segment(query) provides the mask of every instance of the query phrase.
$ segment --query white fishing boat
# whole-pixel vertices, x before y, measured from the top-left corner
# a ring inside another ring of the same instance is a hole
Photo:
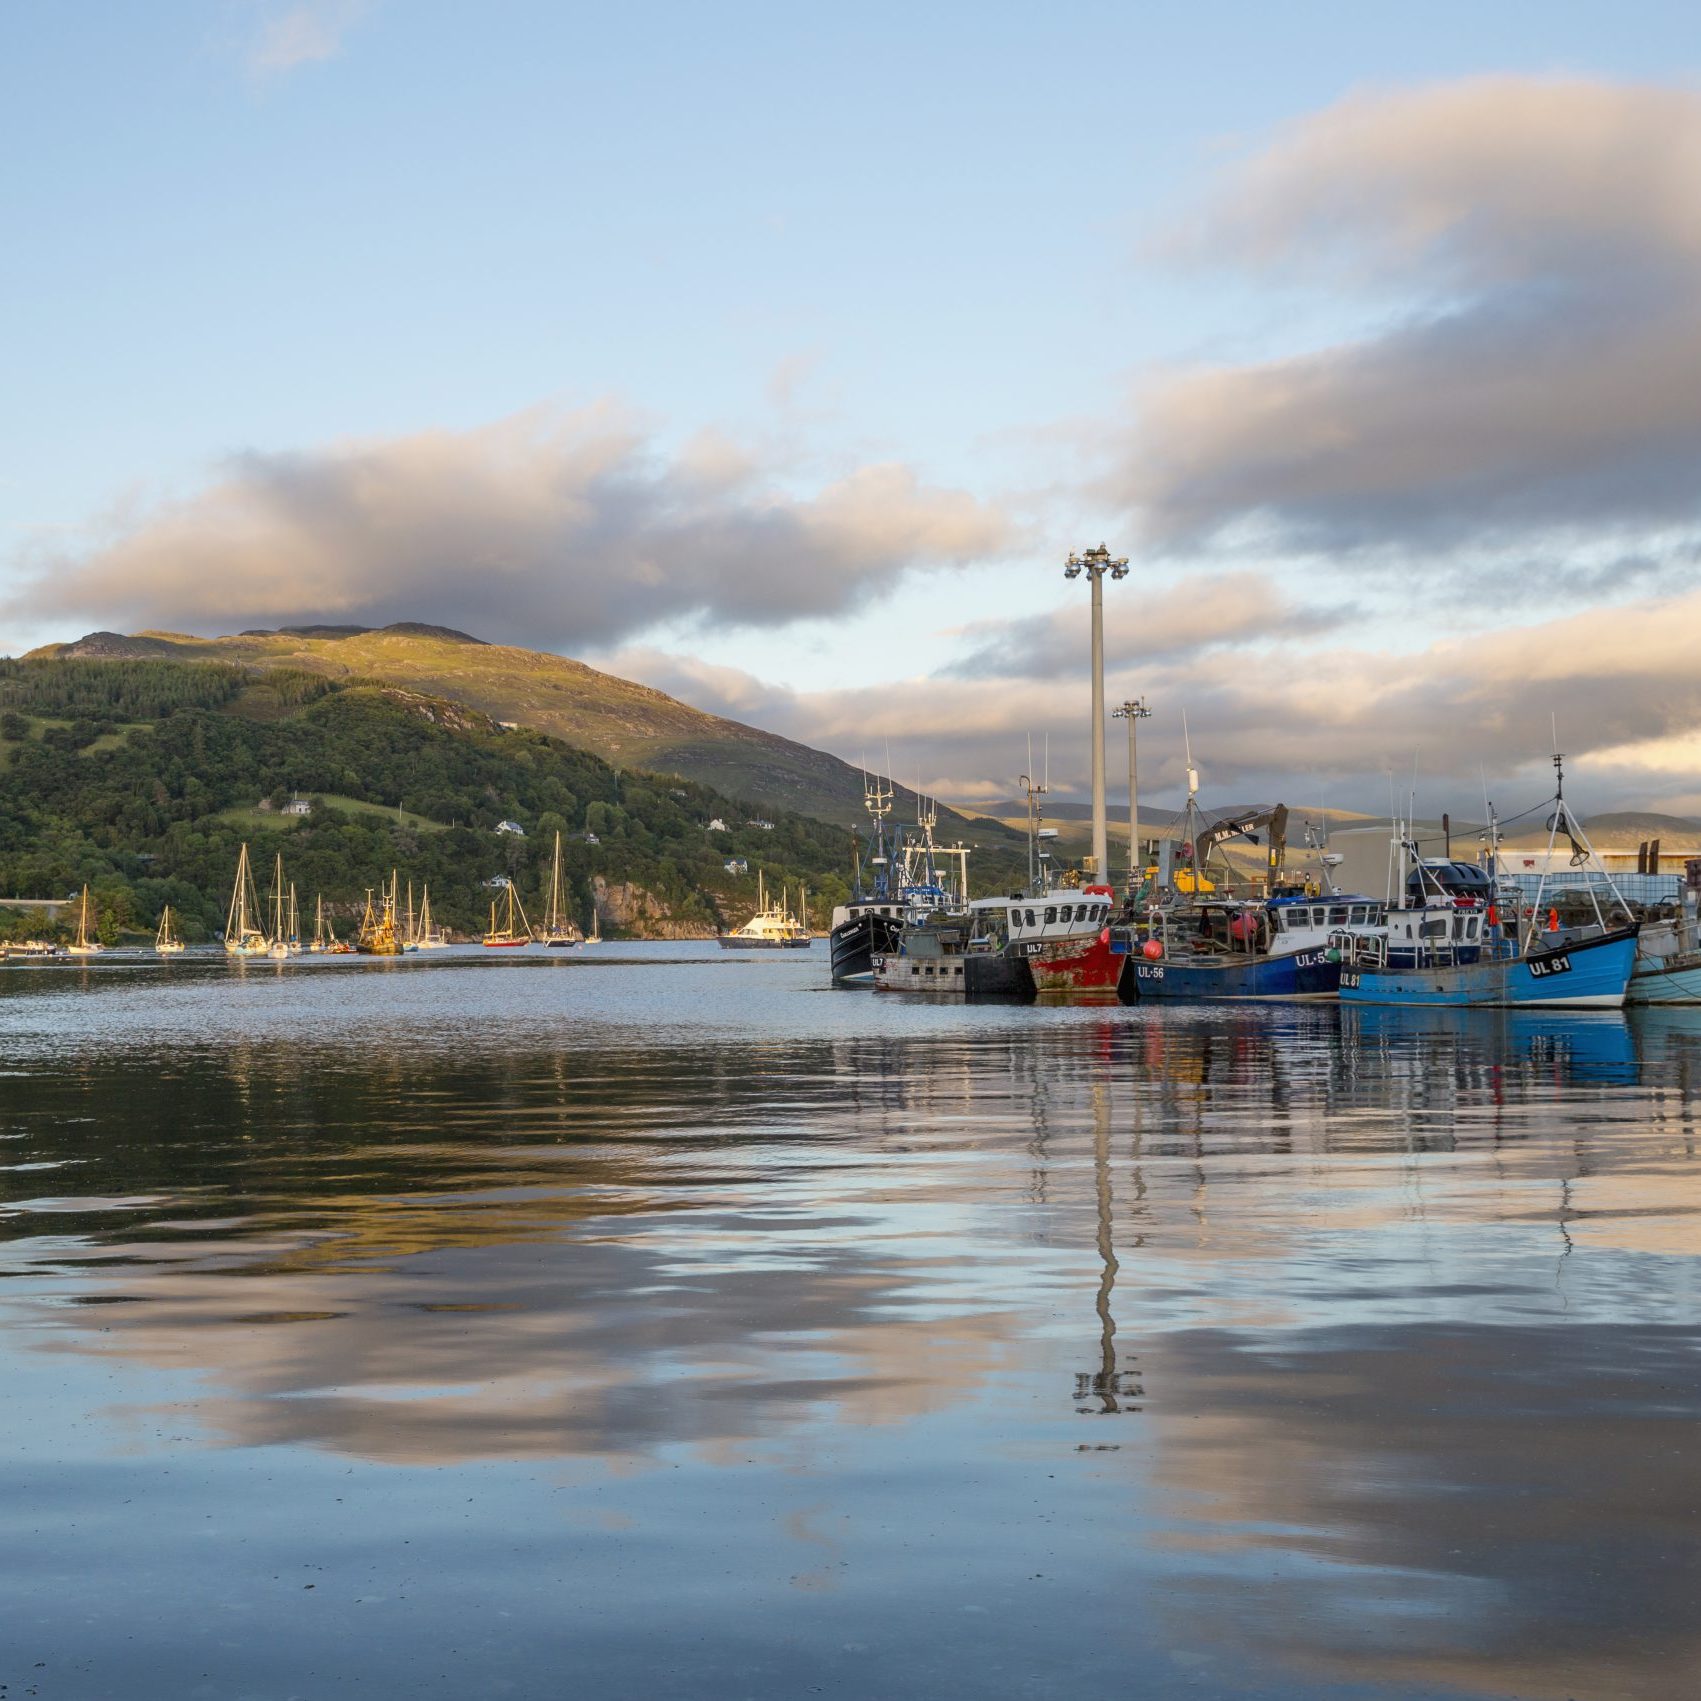
[[[768,901],[763,873],[758,873],[758,911],[739,930],[719,935],[719,942],[724,949],[743,950],[747,949],[806,948],[812,944],[811,933],[798,914],[790,908],[789,891],[783,889],[781,899],[773,904]],[[800,909],[806,914],[807,899],[804,893]]]

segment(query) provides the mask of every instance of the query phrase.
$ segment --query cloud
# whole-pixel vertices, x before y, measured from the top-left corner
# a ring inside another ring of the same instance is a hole
[[[1244,573],[1196,574],[1168,589],[1131,598],[1107,595],[1105,617],[1107,654],[1137,652],[1146,661],[1173,660],[1214,648],[1331,630],[1353,617],[1348,606],[1326,611],[1297,606],[1264,574]],[[1079,595],[1046,617],[981,619],[951,634],[972,646],[942,671],[946,677],[1050,679],[1082,669],[1090,647],[1090,613],[1085,597]]]
[[[1573,79],[1500,76],[1407,91],[1358,94],[1291,126],[1239,167],[1165,247],[1169,257],[1271,282],[1312,287],[1375,328],[1346,341],[1266,360],[1169,370],[1150,379],[1112,487],[1160,544],[1242,543],[1280,552],[1466,552],[1611,542],[1606,554],[1635,553],[1634,539],[1695,526],[1701,403],[1701,92]]]
[[[728,442],[704,433],[669,457],[621,410],[604,404],[573,412],[534,410],[470,432],[435,431],[294,453],[252,452],[231,458],[215,482],[184,500],[114,517],[103,540],[84,551],[52,555],[10,608],[15,615],[209,631],[316,620],[374,624],[415,618],[464,627],[483,637],[547,648],[612,643],[665,619],[768,626],[851,608],[913,566],[962,564],[998,553],[1009,535],[1002,516],[962,492],[925,486],[902,464],[867,464],[801,497],[775,488]]]
[[[271,8],[262,16],[248,53],[248,68],[257,76],[272,78],[285,76],[303,66],[336,58],[341,53],[346,35],[371,9],[371,0],[306,0],[282,9]]]
[[[1326,790],[1331,805],[1385,809],[1389,772],[1409,777],[1417,760],[1421,798],[1459,813],[1479,802],[1484,771],[1503,810],[1544,795],[1551,715],[1573,764],[1577,804],[1584,812],[1689,795],[1701,763],[1701,677],[1692,660],[1701,641],[1701,590],[1437,642],[1409,651],[1285,641],[1124,659],[1128,652],[1113,644],[1108,663],[1109,696],[1145,695],[1155,713],[1141,728],[1141,792],[1178,794],[1183,783],[1183,713],[1210,803],[1311,798]],[[1028,737],[1050,739],[1051,776],[1058,796],[1083,796],[1087,783],[1088,672],[1074,649],[1051,677],[1012,663],[1016,677],[934,677],[822,692],[791,692],[739,673],[626,653],[620,661],[640,679],[850,759],[891,746],[900,772],[947,799],[1009,795],[1026,759]],[[1120,728],[1112,728],[1112,779],[1119,773]]]

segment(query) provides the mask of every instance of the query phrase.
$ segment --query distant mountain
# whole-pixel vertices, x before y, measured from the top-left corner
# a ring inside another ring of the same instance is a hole
[[[623,768],[679,775],[754,806],[794,812],[847,828],[865,825],[862,774],[839,758],[769,732],[699,710],[666,694],[558,655],[490,643],[448,628],[407,621],[379,629],[311,625],[207,639],[165,632],[95,633],[73,643],[43,646],[30,656],[112,660],[165,658],[317,673],[338,679],[371,679],[466,703],[497,721],[535,728]],[[1009,851],[1021,837],[993,819],[982,821],[941,807],[939,833],[946,841],[960,837]],[[896,818],[914,818],[915,793],[897,787]]]

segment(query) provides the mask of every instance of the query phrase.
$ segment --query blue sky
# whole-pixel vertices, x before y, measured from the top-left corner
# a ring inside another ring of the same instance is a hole
[[[669,464],[659,504],[677,517],[677,484],[696,480],[704,433],[735,449],[761,499],[798,502],[804,538],[821,536],[817,495],[869,466],[902,467],[923,492],[904,541],[869,543],[871,499],[858,498],[856,534],[817,559],[796,547],[795,574],[868,574],[841,606],[790,608],[779,562],[770,614],[750,617],[766,586],[676,612],[666,569],[651,587],[649,625],[625,608],[577,640],[570,614],[547,641],[843,749],[860,718],[856,689],[918,679],[932,719],[972,621],[1047,619],[1070,595],[1055,571],[1062,553],[1102,536],[1136,553],[1147,595],[1227,571],[1237,606],[1253,576],[1358,654],[1407,654],[1462,630],[1515,630],[1533,616],[1526,597],[1468,597],[1414,611],[1410,574],[1377,575],[1315,545],[1248,550],[1142,523],[1178,503],[1103,465],[1137,425],[1142,376],[1198,364],[1234,369],[1344,343],[1457,304],[1458,290],[1329,287],[1216,250],[1188,265],[1153,247],[1277,137],[1354,93],[1436,88],[1492,74],[1671,89],[1694,75],[1693,15],[1674,7],[1051,7],[562,6],[221,2],[13,9],[0,31],[0,101],[10,142],[0,196],[5,456],[0,469],[0,650],[138,618],[107,576],[72,609],[34,592],[228,478],[233,457],[312,457],[336,446],[483,432],[531,411],[618,411],[636,465]],[[992,784],[997,754],[967,747],[916,761],[943,783]],[[1588,575],[1534,611],[1557,619],[1626,597]],[[1636,548],[1688,538],[1687,515],[1633,514]],[[1623,514],[1568,541],[1580,561],[1625,548]],[[1078,679],[1057,679],[1057,739],[1068,750]],[[981,505],[937,547],[939,498]],[[1496,534],[1495,573],[1530,571],[1533,558]],[[492,587],[493,634],[525,632]],[[157,554],[118,562],[139,585]],[[567,573],[559,600],[594,599]],[[426,584],[416,614],[442,617]]]

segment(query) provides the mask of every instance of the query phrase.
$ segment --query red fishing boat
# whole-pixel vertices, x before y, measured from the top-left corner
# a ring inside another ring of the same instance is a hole
[[[1110,886],[1094,885],[1050,891],[1040,898],[1011,901],[1009,912],[1010,953],[1025,957],[1037,992],[1063,992],[1114,997],[1127,959],[1126,950],[1115,951],[1111,923],[1114,894]]]

